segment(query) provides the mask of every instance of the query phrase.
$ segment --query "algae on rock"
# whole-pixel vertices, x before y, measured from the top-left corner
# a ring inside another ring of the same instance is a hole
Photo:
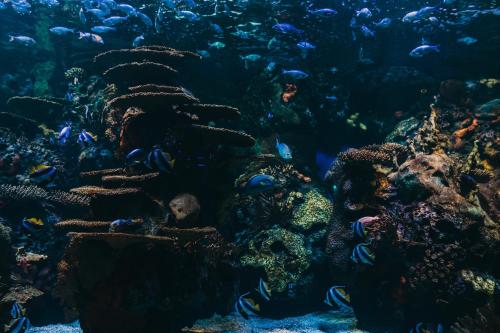
[[[292,232],[278,226],[274,226],[270,229],[261,231],[253,238],[248,242],[248,251],[241,259],[242,265],[262,268],[265,270],[271,289],[280,292],[284,292],[290,283],[296,283],[302,275],[310,266],[310,259],[312,252],[305,245],[304,236]]]
[[[296,208],[290,223],[304,231],[310,230],[313,226],[319,225],[328,226],[333,210],[332,202],[315,190],[311,190],[305,194],[303,203]]]

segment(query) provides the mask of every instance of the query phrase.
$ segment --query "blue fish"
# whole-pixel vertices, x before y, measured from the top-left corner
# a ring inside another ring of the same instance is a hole
[[[384,29],[389,27],[391,25],[392,21],[390,18],[384,18],[374,25],[378,28]]]
[[[295,27],[294,25],[287,23],[277,23],[279,24],[275,24],[272,28],[276,31],[282,33],[289,33],[302,34],[304,31]]]
[[[74,33],[74,29],[69,28],[60,26],[58,26],[56,27],[50,28],[49,31],[54,34],[59,35],[64,35],[72,33]]]
[[[133,47],[137,47],[141,45],[145,38],[144,39],[144,35],[140,35],[133,39],[132,45]]]
[[[129,230],[138,226],[139,226],[139,224],[135,224],[132,220],[133,219],[118,219],[113,221],[110,225],[109,231],[112,232],[120,232]]]
[[[308,50],[315,49],[316,47],[316,46],[306,41],[302,41],[296,44],[300,49],[304,50]]]
[[[253,299],[249,298],[250,293],[246,293],[238,298],[237,303],[236,301],[235,308],[236,310],[243,318],[248,320],[250,317],[254,316],[258,316],[258,315],[260,311],[260,305],[256,303]]]
[[[26,231],[31,232],[35,232],[43,228],[45,224],[42,220],[38,218],[33,217],[31,218],[23,218],[21,222],[21,225]]]
[[[287,70],[283,69],[282,72],[283,75],[286,76],[290,77],[297,80],[306,79],[310,75],[301,70]]]
[[[185,10],[181,10],[176,13],[176,19],[185,19],[191,22],[193,22],[199,20],[199,18],[197,14],[191,11]]]
[[[84,145],[92,144],[96,142],[97,141],[97,137],[91,133],[86,131],[87,130],[81,130],[83,131],[79,134],[77,142]]]
[[[71,132],[71,125],[68,124],[67,126],[63,127],[63,129],[59,132],[58,139],[59,144],[64,145],[67,141],[70,136]]]
[[[153,22],[150,17],[143,13],[139,11],[136,12],[136,17],[138,17],[147,27],[151,27],[153,26]]]
[[[368,38],[372,38],[375,37],[375,32],[371,30],[371,29],[364,25],[363,24],[360,28],[361,31],[364,37]]]
[[[337,102],[338,100],[338,98],[336,96],[332,95],[324,97],[329,101],[332,102]]]
[[[264,192],[275,189],[277,187],[277,183],[275,178],[269,175],[263,174],[256,174],[249,179],[245,184],[243,188],[243,191],[248,194],[252,193],[259,193]]]
[[[321,8],[319,9],[309,10],[309,13],[315,15],[334,15],[338,13],[336,10],[328,8]]]
[[[146,157],[146,153],[143,149],[139,148],[138,148],[131,151],[127,154],[125,159],[125,163],[127,166],[136,165],[141,163],[145,161]]]
[[[114,32],[116,31],[116,28],[107,26],[95,26],[91,28],[91,31],[95,33],[99,33],[101,34],[105,33]]]
[[[215,32],[215,33],[220,34],[222,34],[224,32],[220,25],[213,23],[212,22],[211,27]]]
[[[351,258],[352,261],[358,264],[362,264],[366,265],[373,266],[375,262],[375,254],[368,248],[367,244],[363,243],[362,244],[358,244],[353,250]]]
[[[150,169],[155,169],[163,173],[171,172],[173,169],[176,161],[172,159],[171,155],[163,151],[159,146],[155,146],[152,150],[148,155],[147,159],[146,164]]]
[[[279,142],[279,140],[280,139],[276,138],[276,149],[277,149],[279,154],[283,159],[288,160],[292,159],[292,154],[291,150],[288,145],[284,144],[286,143]]]
[[[421,58],[429,54],[434,53],[439,53],[441,48],[437,45],[422,45],[413,49],[409,54],[412,57],[417,58]]]
[[[115,26],[122,23],[126,22],[128,19],[128,17],[114,16],[110,16],[112,17],[107,18],[102,21],[103,24],[107,26]]]
[[[137,11],[136,8],[128,4],[118,4],[115,9],[122,12],[127,15],[132,16],[136,16]]]
[[[73,103],[74,97],[73,93],[72,93],[68,91],[65,95],[65,100],[71,103],[72,101]]]
[[[344,286],[333,286],[327,291],[325,300],[324,301],[326,304],[332,307],[337,306],[342,310],[348,312],[352,311],[350,296],[347,292]]]
[[[30,176],[30,181],[36,184],[41,185],[46,185],[50,183],[55,177],[57,173],[57,169],[56,168],[52,166],[43,165],[39,165],[32,168],[31,167]]]
[[[372,13],[367,7],[363,8],[358,11],[356,11],[356,17],[361,18],[367,19],[371,17],[372,17]]]
[[[270,301],[272,294],[271,295],[271,290],[266,282],[261,278],[260,277],[258,288],[257,290],[264,300],[269,301]]]

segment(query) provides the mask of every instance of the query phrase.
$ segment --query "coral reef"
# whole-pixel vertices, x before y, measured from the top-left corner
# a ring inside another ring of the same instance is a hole
[[[500,241],[499,228],[492,191],[481,194],[481,188],[485,189],[494,184],[498,175],[497,166],[486,153],[486,147],[495,146],[496,136],[491,134],[492,123],[485,121],[463,126],[464,113],[456,110],[473,107],[466,102],[461,83],[446,82],[441,85],[441,95],[431,107],[431,114],[417,131],[403,142],[353,149],[339,155],[339,162],[334,163],[327,174],[327,179],[335,194],[336,207],[327,244],[331,273],[337,284],[348,284],[356,314],[362,327],[392,326],[397,330],[406,330],[410,322],[440,322],[447,326],[465,313],[473,313],[477,307],[494,302],[499,275],[493,263],[498,260]],[[375,264],[371,267],[349,262],[349,250],[361,241],[351,232],[350,224],[364,215],[378,216],[374,223],[364,226],[367,233],[364,241],[375,254]],[[451,328],[458,332],[469,331],[457,324]],[[456,145],[458,137],[464,141]]]
[[[200,184],[182,174],[200,165],[212,163],[203,156],[215,156],[221,144],[249,147],[256,141],[249,135],[225,128],[201,125],[208,122],[240,119],[237,108],[214,104],[202,104],[182,87],[159,86],[178,71],[168,66],[182,64],[184,58],[193,58],[192,53],[157,47],[110,51],[97,56],[95,60],[100,67],[113,66],[104,71],[104,79],[119,83],[105,101],[107,135],[117,146],[117,156],[123,157],[133,149],[144,149],[146,158],[124,168],[111,168],[80,172],[80,186],[70,189],[71,194],[88,198],[89,213],[83,218],[59,221],[54,227],[58,231],[69,234],[70,243],[59,266],[57,293],[64,303],[68,315],[78,312],[83,329],[95,332],[146,332],[161,327],[168,332],[175,332],[202,316],[209,316],[215,311],[227,312],[232,306],[236,260],[232,246],[228,245],[216,229],[204,226],[200,212],[207,197],[198,198]],[[170,152],[175,160],[170,165],[172,169],[156,168],[160,151]],[[159,61],[154,63],[145,60]]]

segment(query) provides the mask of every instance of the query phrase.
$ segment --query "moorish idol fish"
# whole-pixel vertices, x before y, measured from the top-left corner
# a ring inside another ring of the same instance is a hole
[[[351,259],[356,263],[359,264],[359,263],[372,266],[375,262],[375,255],[367,246],[367,244],[364,243],[356,245],[352,253]]]
[[[247,293],[239,297],[235,305],[236,310],[244,319],[248,319],[252,316],[257,316],[260,311],[260,305],[256,303],[253,299],[249,298],[250,293]]]
[[[336,305],[340,308],[345,311],[351,311],[352,309],[351,303],[350,296],[346,291],[344,286],[333,286],[327,291],[325,300],[324,302],[328,305],[332,307]]]
[[[261,278],[260,277],[258,289],[257,290],[262,297],[267,301],[270,301],[271,295],[271,290],[266,282]]]

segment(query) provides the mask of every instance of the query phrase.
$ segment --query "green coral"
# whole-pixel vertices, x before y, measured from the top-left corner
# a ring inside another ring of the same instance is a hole
[[[303,230],[308,230],[317,225],[326,225],[329,223],[333,210],[333,206],[331,202],[316,190],[311,190],[305,194],[303,203],[295,209],[291,222],[291,224]]]
[[[414,117],[410,117],[410,118],[403,120],[397,124],[395,128],[386,138],[385,142],[405,143],[407,138],[411,136],[412,132],[416,130],[420,124],[419,120]]]
[[[284,229],[278,226],[275,226],[270,229],[259,232],[254,238],[249,241],[247,253],[241,259],[242,266],[248,266],[265,269],[270,287],[273,291],[282,292],[286,290],[288,284],[297,282],[302,275],[309,267],[310,263],[311,251],[306,248],[303,236]]]
[[[473,288],[474,291],[485,294],[489,296],[493,296],[494,295],[497,283],[493,278],[485,274],[479,274],[474,272],[470,270],[461,270],[460,274],[465,283]]]

